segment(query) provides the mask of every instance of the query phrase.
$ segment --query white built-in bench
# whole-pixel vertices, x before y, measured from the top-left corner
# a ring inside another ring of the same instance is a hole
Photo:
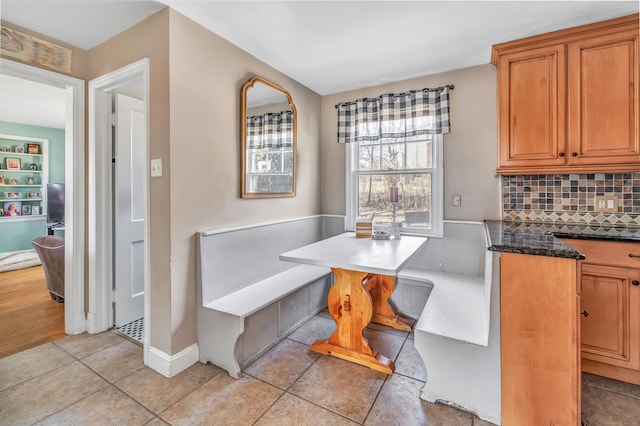
[[[343,232],[344,228],[343,217],[324,215],[230,229],[201,232],[197,234],[199,256],[198,263],[198,339],[201,363],[209,362],[227,370],[230,376],[238,379],[243,368],[265,352],[314,315],[326,307],[328,291],[331,285],[332,276],[329,268],[279,261],[279,254]]]
[[[488,251],[489,243],[483,222],[445,221],[443,238],[431,238],[399,273],[395,292],[390,301],[399,313],[416,318],[414,344],[427,370],[427,380],[420,397],[431,402],[446,402],[473,412],[483,419],[500,424],[499,293],[499,283],[493,273],[494,267],[493,252]],[[422,304],[416,307],[416,301]]]
[[[442,336],[470,343],[486,346],[488,341],[491,279],[491,265],[486,262],[491,259],[487,254],[488,243],[485,237],[483,222],[474,222],[446,221],[443,238],[431,238],[398,274],[399,286],[404,282],[422,282],[430,288],[430,293],[420,314],[415,329],[419,331]]]

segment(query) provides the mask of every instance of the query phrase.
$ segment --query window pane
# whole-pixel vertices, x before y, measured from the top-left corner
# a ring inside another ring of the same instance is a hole
[[[260,150],[253,150],[252,172],[266,172],[267,168],[267,158],[266,151]]]
[[[386,144],[381,146],[382,154],[382,170],[391,170],[404,169],[404,152],[405,148],[404,144]]]
[[[418,227],[430,227],[431,223],[431,173],[406,173],[402,174],[376,175],[358,174],[358,210],[357,215],[371,217],[375,212],[375,223],[390,223],[392,219],[392,209],[389,200],[390,187],[395,183],[398,187],[399,199],[396,211],[396,222],[406,222],[407,226]]]
[[[277,173],[282,171],[282,153],[280,152],[269,153],[269,159],[268,164],[269,168],[269,172],[273,173]]]
[[[380,166],[380,149],[379,145],[367,145],[363,146],[359,146],[359,170],[379,170]]]
[[[425,168],[432,168],[432,158],[431,141],[421,141],[419,142],[415,142],[407,143],[406,152],[407,163],[406,166],[407,169]]]
[[[293,169],[293,153],[291,148],[264,148],[260,149],[250,149],[250,163],[249,168],[251,173],[291,173]]]
[[[284,172],[287,173],[292,173],[293,171],[293,152],[291,151],[288,151],[284,152]]]
[[[252,187],[251,185],[252,192],[288,192],[292,191],[292,175],[252,175],[250,177],[252,181]]]

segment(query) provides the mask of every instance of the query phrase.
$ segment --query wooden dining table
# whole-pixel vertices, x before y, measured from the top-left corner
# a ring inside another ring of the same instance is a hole
[[[388,301],[395,288],[395,282],[398,271],[408,263],[410,259],[428,239],[423,237],[406,236],[393,240],[376,240],[368,238],[356,238],[354,232],[348,232],[324,240],[280,254],[279,259],[286,261],[330,267],[336,279],[328,294],[328,310],[336,325],[336,329],[328,339],[321,339],[312,344],[310,349],[316,352],[333,356],[369,367],[369,368],[391,375],[395,369],[393,361],[373,349],[362,332],[372,322],[411,332],[410,323],[394,312]]]

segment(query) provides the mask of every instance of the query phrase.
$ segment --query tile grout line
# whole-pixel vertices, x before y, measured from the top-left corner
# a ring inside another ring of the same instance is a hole
[[[364,422],[358,422],[352,419],[319,404],[294,393],[290,392],[290,390],[304,375],[320,358],[330,355],[320,354],[298,377],[287,389],[283,391],[282,395],[252,424],[254,425],[286,394],[287,394],[304,401],[323,410],[339,416],[342,418],[360,425],[364,425]],[[244,373],[264,383],[281,390],[283,389],[274,385],[248,373]],[[305,343],[290,339],[288,337],[284,338],[306,346],[311,347]]]
[[[272,409],[279,400],[286,394],[288,394],[296,398],[298,398],[322,409],[338,415],[340,414],[319,405],[300,396],[290,392],[289,391],[304,375],[323,356],[321,353],[305,370],[301,372],[294,382],[285,389],[280,388],[275,385],[250,374],[251,373],[244,373],[264,383],[284,391],[271,406],[262,413],[256,421],[251,424],[255,425],[268,411]],[[301,344],[307,347],[307,350],[310,350],[310,346],[305,343],[290,339],[288,335],[284,340],[289,340],[296,343]],[[345,419],[347,417],[341,416]]]
[[[600,386],[592,384],[585,383],[581,383],[584,385],[582,386],[587,386],[604,391],[635,399],[640,400],[640,396],[631,395],[623,392],[610,389]]]
[[[115,383],[128,377],[146,367],[146,365],[113,382],[101,374],[83,361],[87,357],[91,356],[122,343],[128,340],[124,339],[122,342],[118,342],[91,353],[80,358],[68,351],[63,347],[56,344],[57,348],[58,347],[67,353],[81,365],[85,367],[104,381],[106,385],[102,387],[95,392],[66,406],[44,418],[38,421],[41,421],[68,408],[74,404],[87,399],[108,387],[113,387],[116,391],[121,393],[126,397],[130,399],[157,418],[157,414],[148,409],[146,406],[134,398],[118,387]],[[111,330],[107,330],[107,332],[111,332]],[[55,341],[51,342],[55,344]]]
[[[218,369],[221,369],[219,373],[214,375],[207,380],[203,382],[174,402],[160,412],[154,415],[164,422],[170,424],[168,421],[161,417],[161,415],[196,391],[212,380],[220,375],[225,373],[226,371],[208,362],[203,365],[211,365]]]
[[[363,420],[362,424],[365,424],[371,414],[371,412],[381,394],[383,389],[385,385],[395,373],[395,364],[401,353],[408,339],[409,333],[405,336],[404,341],[399,350],[398,353],[393,361],[394,363],[394,372],[390,375],[387,374],[384,381],[377,392],[372,404]],[[393,333],[388,333],[391,334]]]

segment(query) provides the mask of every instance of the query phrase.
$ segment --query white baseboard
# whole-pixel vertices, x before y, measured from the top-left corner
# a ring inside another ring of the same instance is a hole
[[[168,378],[172,377],[199,361],[199,347],[197,342],[174,355],[169,355],[160,350],[150,346],[147,355],[145,364],[149,367]]]

